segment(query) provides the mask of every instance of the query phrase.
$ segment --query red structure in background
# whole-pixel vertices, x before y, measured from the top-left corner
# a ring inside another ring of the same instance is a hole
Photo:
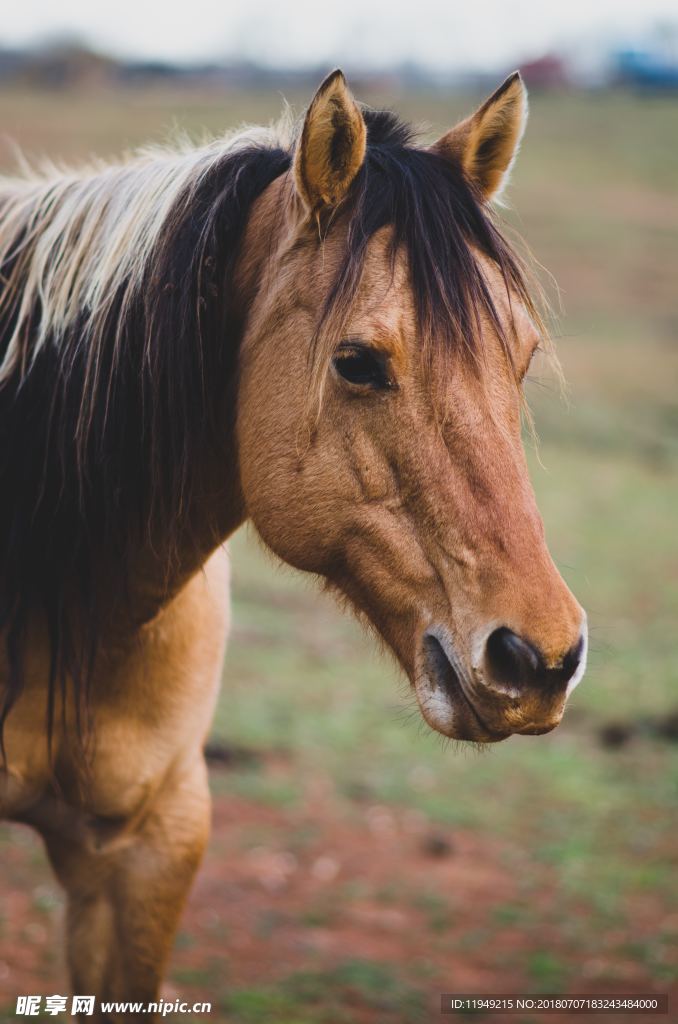
[[[547,54],[533,60],[520,63],[520,70],[528,89],[560,89],[571,84],[571,77],[565,59],[555,54]]]

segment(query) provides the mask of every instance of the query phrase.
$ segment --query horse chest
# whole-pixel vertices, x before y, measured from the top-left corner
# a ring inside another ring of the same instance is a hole
[[[229,617],[227,553],[221,548],[164,611],[129,643],[123,656],[104,659],[96,677],[91,702],[93,747],[87,782],[83,783],[71,709],[64,734],[57,714],[54,744],[57,786],[53,785],[44,733],[46,663],[43,651],[31,660],[26,689],[9,718],[6,733],[8,769],[0,772],[0,815],[33,822],[39,828],[44,818],[69,825],[69,820],[126,821],[139,815],[162,787],[175,764],[199,751],[209,727],[218,692]]]

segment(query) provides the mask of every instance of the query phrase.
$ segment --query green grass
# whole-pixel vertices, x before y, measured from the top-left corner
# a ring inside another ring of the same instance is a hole
[[[400,1024],[419,1024],[425,1007],[419,992],[404,984],[389,966],[374,961],[360,960],[346,960],[330,970],[310,970],[290,975],[283,984],[275,987],[259,986],[255,989],[241,989],[229,994],[223,1006],[233,1024],[261,1024],[274,1020],[279,1024],[351,1024],[355,1019],[355,1008],[372,1010],[385,1014],[385,1019],[397,1019]]]

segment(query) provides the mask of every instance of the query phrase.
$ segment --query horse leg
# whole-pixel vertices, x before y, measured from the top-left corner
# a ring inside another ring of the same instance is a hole
[[[159,989],[181,912],[208,838],[210,802],[205,761],[200,753],[189,764],[174,770],[142,814],[112,840],[88,845],[63,835],[44,834],[50,859],[67,894],[67,952],[74,995],[96,995],[95,1021],[152,1021],[158,1018],[148,1013],[118,1015],[101,1011],[101,1001],[154,1002],[159,998]]]

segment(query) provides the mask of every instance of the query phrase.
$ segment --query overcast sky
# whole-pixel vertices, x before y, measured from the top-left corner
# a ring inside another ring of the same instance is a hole
[[[165,0],[161,2],[146,0],[4,0],[0,29],[0,44],[13,45],[63,35],[77,35],[105,50],[127,55],[186,60],[241,56],[281,65],[311,65],[332,63],[385,66],[409,58],[446,71],[460,67],[489,68],[565,45],[569,48],[606,35],[623,39],[663,19],[678,21],[678,0],[481,0],[343,0],[339,3],[320,0]]]

